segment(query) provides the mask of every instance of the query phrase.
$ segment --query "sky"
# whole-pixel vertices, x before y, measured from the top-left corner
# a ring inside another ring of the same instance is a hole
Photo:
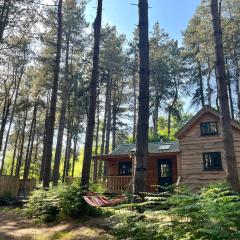
[[[187,27],[189,21],[193,15],[198,5],[200,5],[201,0],[149,0],[149,18],[150,32],[154,23],[158,21],[160,23],[160,27],[170,34],[170,37],[181,42],[182,38],[181,32]],[[103,24],[109,23],[111,25],[116,25],[119,32],[126,34],[128,39],[131,39],[132,33],[138,22],[138,10],[137,6],[131,4],[137,4],[138,0],[103,0]],[[96,14],[96,0],[90,0],[86,10],[86,17],[88,21],[93,22]]]

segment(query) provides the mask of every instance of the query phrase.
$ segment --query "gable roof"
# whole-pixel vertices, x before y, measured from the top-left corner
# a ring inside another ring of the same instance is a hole
[[[192,125],[196,123],[198,119],[204,115],[204,114],[209,113],[220,119],[221,115],[220,112],[216,111],[216,110],[209,106],[204,106],[200,111],[185,124],[175,135],[178,138],[188,130]],[[237,122],[233,120],[231,122],[234,127],[239,130],[240,130],[240,124]]]
[[[162,143],[158,142],[154,142],[148,143],[148,152],[149,154],[166,153],[171,153],[180,152],[178,140],[174,142]],[[109,155],[112,156],[124,155],[128,155],[132,152],[135,152],[136,150],[136,145],[134,144],[124,144],[120,145],[112,151]]]

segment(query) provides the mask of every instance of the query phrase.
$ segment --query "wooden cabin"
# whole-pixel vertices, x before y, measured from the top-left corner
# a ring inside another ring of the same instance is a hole
[[[146,190],[152,192],[156,191],[156,185],[162,186],[174,184],[178,181],[183,184],[188,186],[195,191],[208,184],[223,180],[225,179],[225,154],[223,146],[223,141],[222,132],[220,124],[220,113],[207,106],[199,111],[196,115],[179,130],[176,134],[177,141],[173,142],[163,143],[159,142],[149,143],[148,148],[147,174],[146,181]],[[131,189],[132,169],[135,150],[135,144],[124,144],[119,146],[109,154],[97,158],[106,162],[106,182],[108,190],[114,192],[123,191],[127,189]],[[240,124],[232,120],[232,127],[234,138],[234,144],[237,160],[238,169],[240,175]]]

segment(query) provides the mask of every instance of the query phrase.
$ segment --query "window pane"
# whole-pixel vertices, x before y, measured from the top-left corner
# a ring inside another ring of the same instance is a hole
[[[203,156],[204,169],[207,170],[217,170],[222,169],[221,153],[219,152],[215,152],[217,153],[204,153]]]
[[[217,122],[202,122],[204,123],[200,123],[201,133],[201,135],[213,135],[218,133],[218,129]]]
[[[132,163],[130,162],[123,162],[119,163],[119,175],[124,175],[122,176],[126,175],[124,176],[128,175],[131,175],[132,171]]]
[[[210,122],[210,133],[217,133],[218,131],[217,127],[217,123],[216,122],[212,122],[211,124]]]

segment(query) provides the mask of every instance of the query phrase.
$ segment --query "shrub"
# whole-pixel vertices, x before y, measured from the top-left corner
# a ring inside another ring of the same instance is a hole
[[[60,211],[60,198],[58,192],[57,190],[56,192],[56,188],[47,191],[43,189],[33,191],[29,199],[29,201],[26,208],[26,213],[28,217],[32,218],[37,222],[42,222],[47,223],[52,222],[58,219]]]
[[[135,213],[128,214],[124,213],[119,219],[120,223],[116,224],[115,228],[115,232],[118,239],[163,239],[174,240],[178,239],[185,240],[235,240],[240,239],[240,194],[234,191],[226,184],[216,184],[205,188],[198,194],[194,194],[186,190],[182,191],[182,189],[178,190],[178,193],[170,197],[166,201],[171,207],[169,210],[152,212],[150,217],[149,212],[145,212],[144,215]]]
[[[77,218],[81,216],[97,216],[101,214],[101,210],[91,206],[87,204],[83,198],[83,196],[87,194],[86,191],[75,185],[70,185],[72,186],[66,186],[61,188],[59,193],[60,197],[60,207],[62,210],[63,215],[68,216],[73,218]]]
[[[29,199],[29,203],[27,204],[26,211],[27,216],[34,219],[37,222],[42,222],[47,223],[52,222],[57,220],[61,217],[68,217],[77,218],[81,216],[96,216],[101,214],[102,212],[101,210],[90,206],[85,202],[82,196],[86,194],[86,192],[78,186],[74,185],[69,186],[64,186],[54,187],[47,191],[42,189],[40,190],[35,190],[31,195]]]
[[[11,193],[7,192],[6,192],[1,196],[0,197],[0,206],[10,206],[15,199],[12,195]]]

